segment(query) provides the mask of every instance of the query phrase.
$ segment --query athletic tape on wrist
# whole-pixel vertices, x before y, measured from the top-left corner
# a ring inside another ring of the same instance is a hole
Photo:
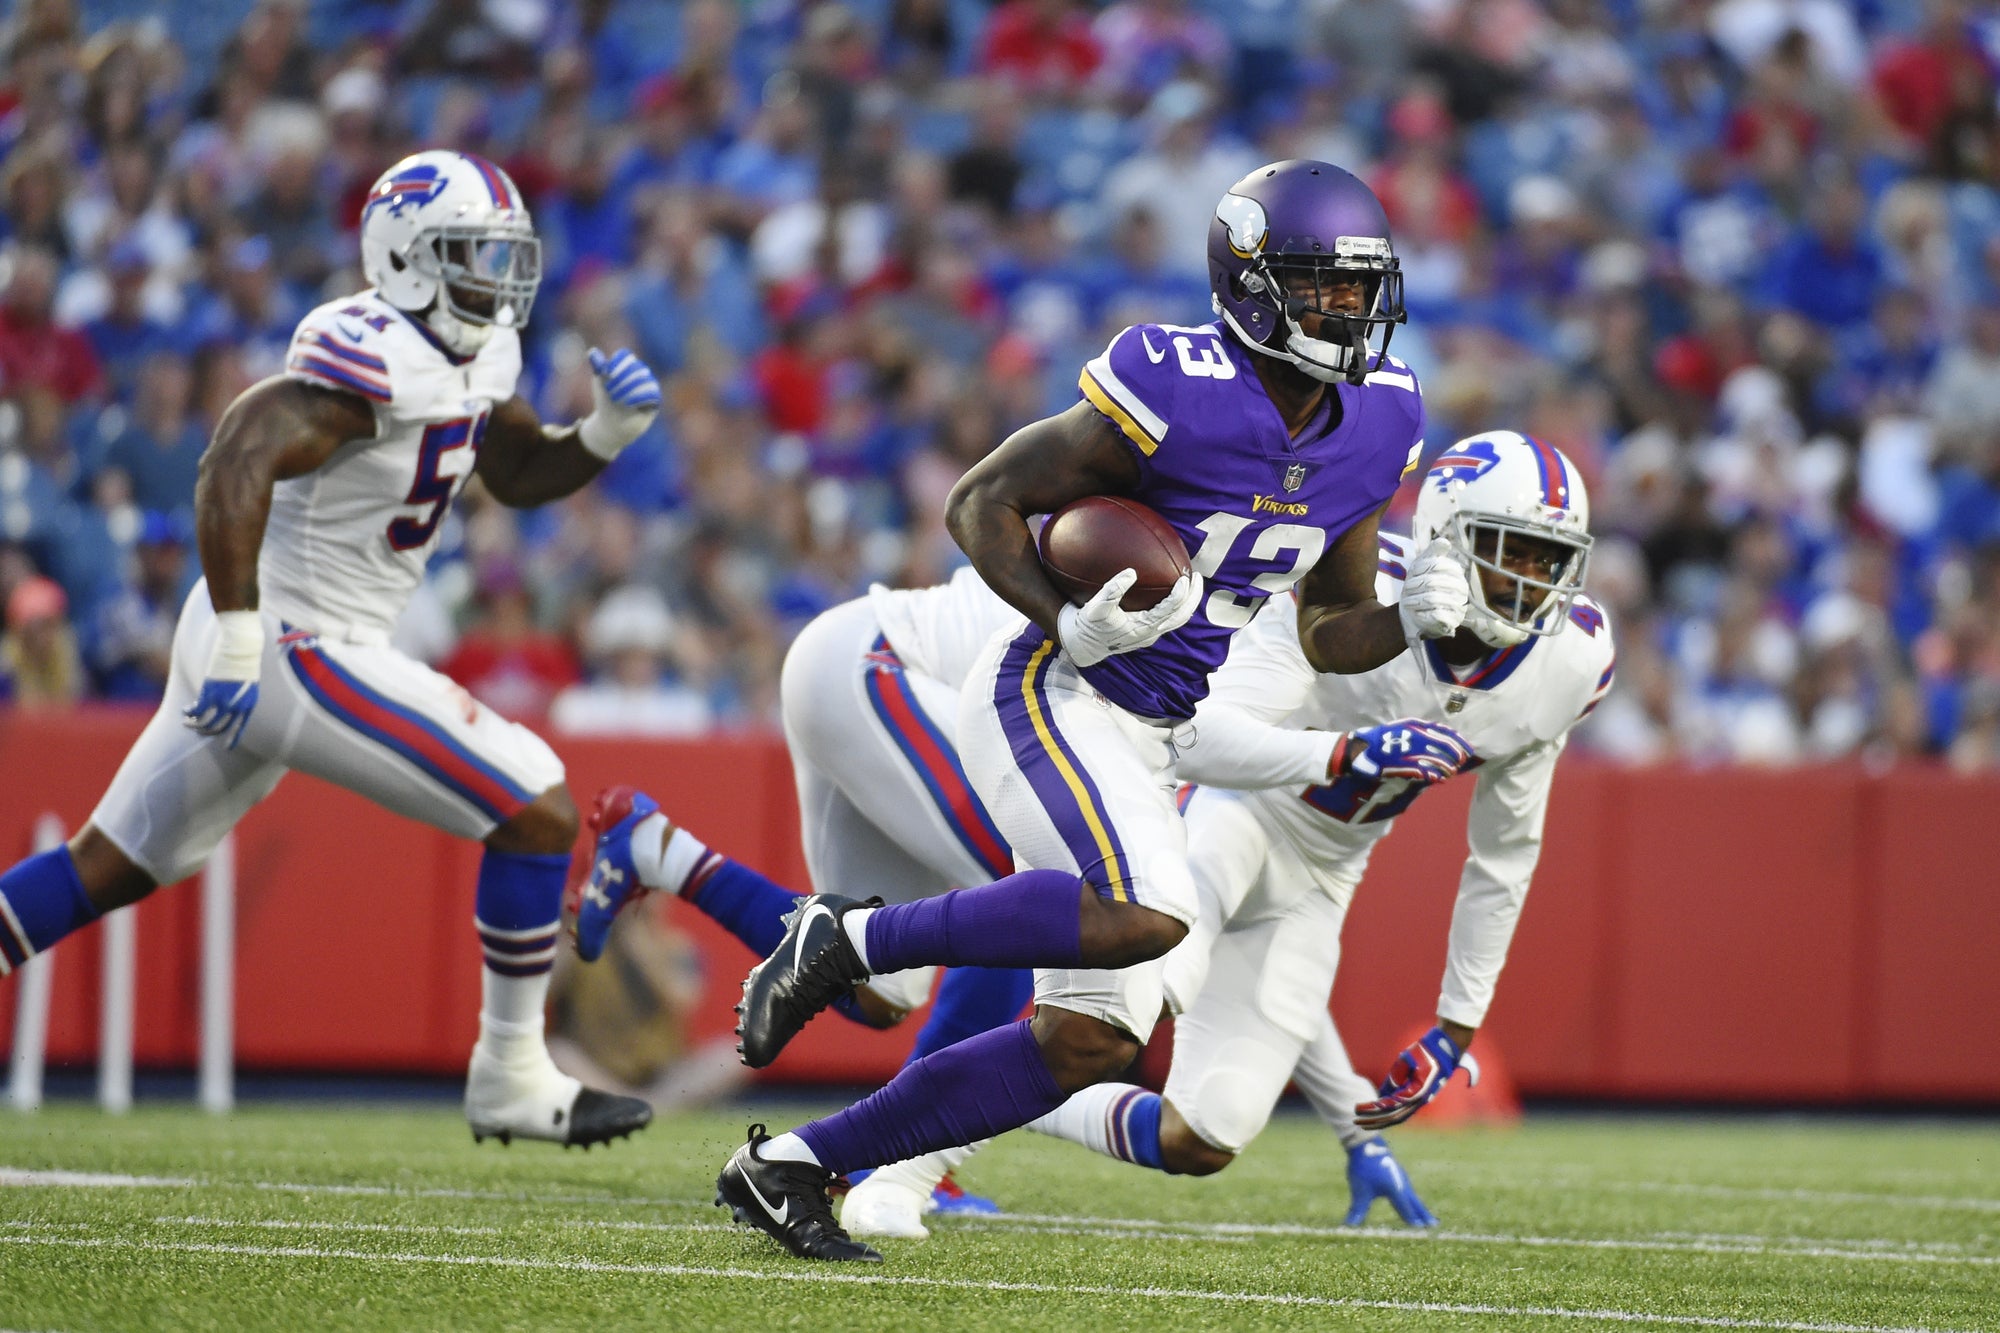
[[[252,680],[260,675],[264,633],[260,615],[257,611],[237,610],[217,613],[217,637],[210,656],[208,677],[213,679]]]

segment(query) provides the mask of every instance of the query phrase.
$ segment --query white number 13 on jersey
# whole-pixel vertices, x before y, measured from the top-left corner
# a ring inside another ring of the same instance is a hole
[[[1275,524],[1261,530],[1250,549],[1249,559],[1276,564],[1284,551],[1295,553],[1290,568],[1263,573],[1252,580],[1252,586],[1266,595],[1245,599],[1219,587],[1211,592],[1204,609],[1209,622],[1222,628],[1237,629],[1247,625],[1269,595],[1287,591],[1317,563],[1325,548],[1326,535],[1322,529],[1296,524]],[[1246,516],[1217,512],[1195,525],[1206,537],[1190,563],[1205,579],[1215,576],[1234,544],[1254,520]]]

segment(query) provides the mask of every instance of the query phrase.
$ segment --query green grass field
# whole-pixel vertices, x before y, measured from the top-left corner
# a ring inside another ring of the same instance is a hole
[[[965,1181],[1019,1211],[1001,1219],[937,1223],[930,1242],[883,1244],[888,1263],[866,1271],[796,1263],[710,1206],[713,1176],[749,1118],[742,1112],[674,1117],[610,1151],[565,1152],[542,1145],[475,1146],[453,1110],[314,1105],[257,1107],[220,1120],[174,1106],[112,1119],[73,1105],[0,1118],[0,1325],[10,1329],[367,1328],[978,1330],[1093,1328],[1562,1329],[1661,1327],[1797,1329],[2000,1329],[2000,1128],[1986,1125],[1555,1117],[1506,1133],[1402,1133],[1397,1149],[1447,1231],[1419,1237],[1392,1223],[1383,1204],[1367,1230],[1338,1229],[1346,1192],[1336,1145],[1311,1121],[1283,1116],[1231,1170],[1208,1180],[1165,1179],[1034,1135],[1013,1135],[973,1161]],[[767,1107],[766,1119],[789,1124],[797,1108]]]

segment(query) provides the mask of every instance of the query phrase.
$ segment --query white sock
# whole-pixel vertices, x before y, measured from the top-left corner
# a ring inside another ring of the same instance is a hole
[[[480,1043],[489,1054],[504,1061],[545,1056],[544,1029],[544,1012],[550,981],[549,972],[523,977],[504,976],[489,968],[482,968],[482,1004],[480,1018]]]
[[[795,1161],[808,1163],[816,1166],[821,1165],[804,1140],[794,1132],[785,1132],[768,1140],[757,1149],[758,1156],[768,1161]]]
[[[631,838],[633,860],[641,885],[651,890],[679,894],[709,851],[705,844],[684,829],[673,826],[670,837],[662,837],[668,832],[669,822],[663,814],[654,813],[634,827]]]
[[[863,967],[872,973],[873,969],[867,954],[866,939],[867,921],[877,909],[864,907],[849,910],[841,918],[841,925],[849,941],[855,950]]]
[[[1128,1097],[1148,1095],[1146,1090],[1133,1085],[1107,1083],[1094,1085],[1072,1095],[1060,1107],[1029,1123],[1027,1128],[1046,1135],[1063,1138],[1122,1161],[1136,1160],[1126,1151],[1121,1151],[1119,1145],[1130,1141],[1122,1120]]]

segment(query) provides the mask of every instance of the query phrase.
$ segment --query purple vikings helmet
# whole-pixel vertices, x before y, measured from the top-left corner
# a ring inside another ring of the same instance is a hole
[[[1386,214],[1370,189],[1352,174],[1324,162],[1294,158],[1260,166],[1232,186],[1219,203],[1210,225],[1208,251],[1214,309],[1248,348],[1292,364],[1317,380],[1359,383],[1382,362],[1394,325],[1406,322],[1399,263],[1394,254]],[[1331,285],[1359,280],[1364,301],[1358,314],[1330,309]],[[1307,337],[1298,320],[1311,310],[1321,314],[1320,337]]]

